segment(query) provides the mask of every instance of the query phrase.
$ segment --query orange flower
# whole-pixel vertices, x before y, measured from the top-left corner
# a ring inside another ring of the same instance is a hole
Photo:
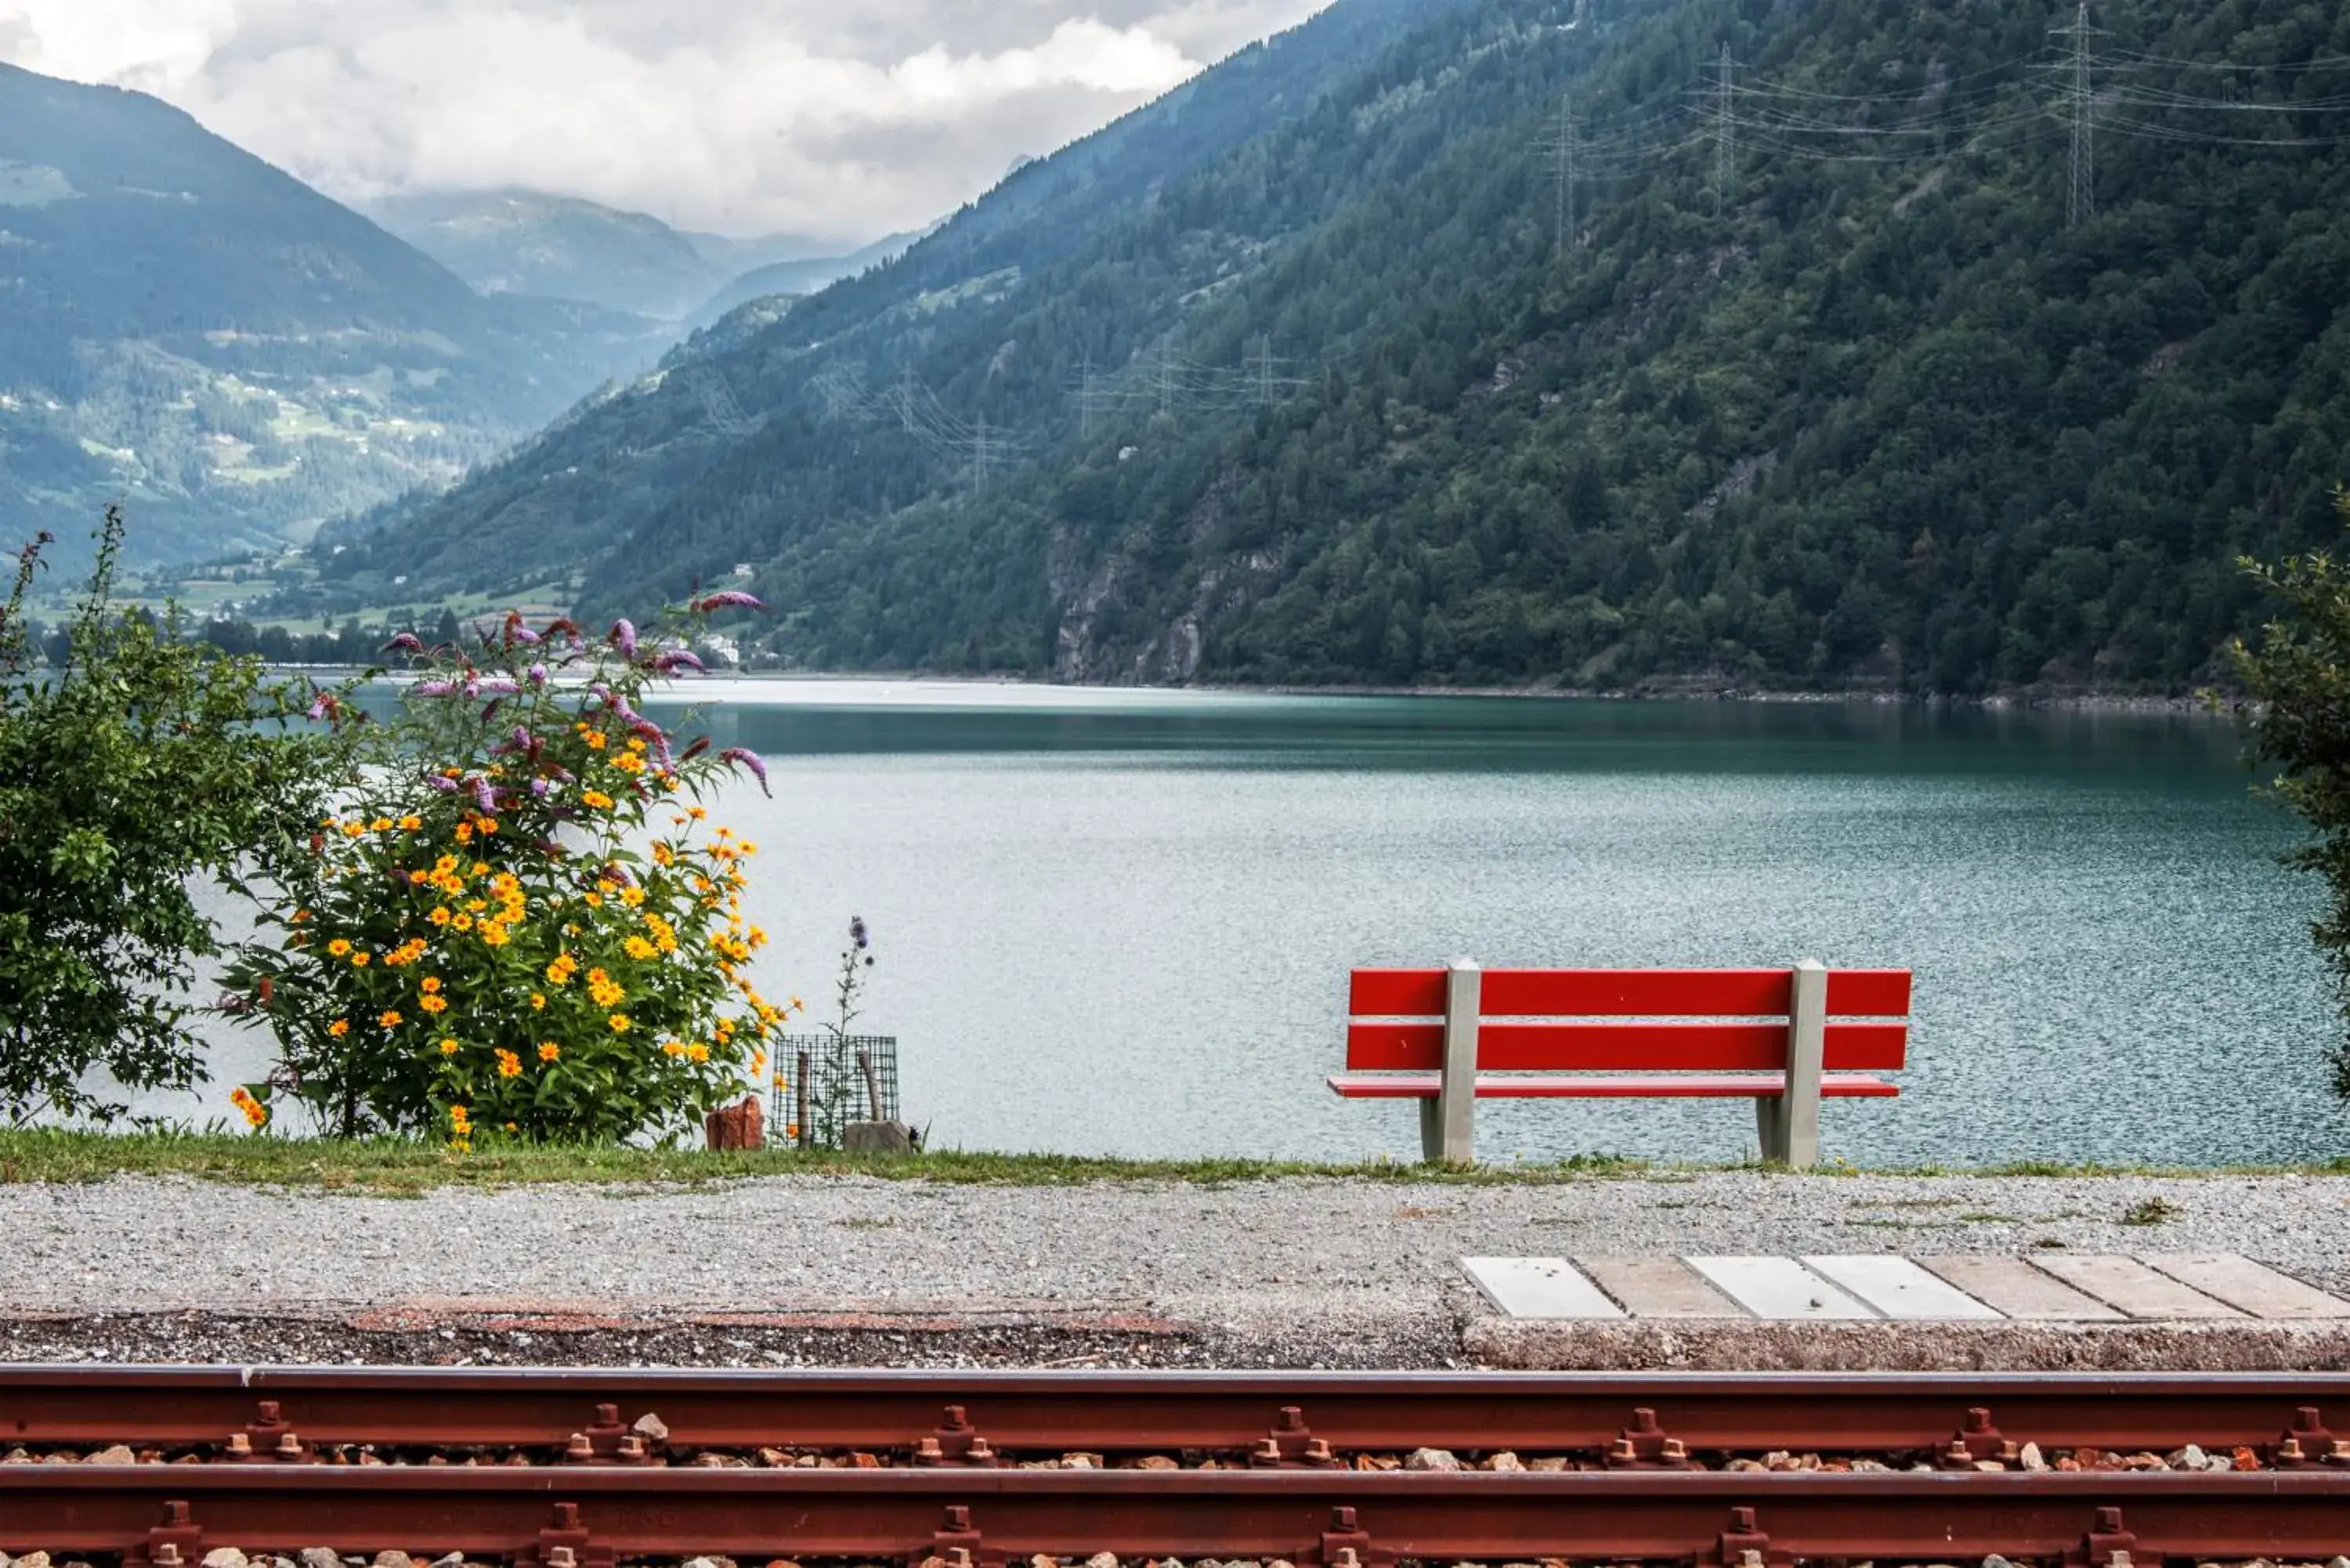
[[[338,958],[346,955],[350,952],[352,945],[348,940],[337,938],[328,944],[328,950],[330,955]]]
[[[426,995],[419,999],[419,1007],[427,1013],[435,1015],[446,1010],[449,1005],[447,998],[438,995]]]
[[[555,1042],[542,1042],[537,1049],[538,1058],[543,1062],[552,1063],[560,1056],[560,1048]]]
[[[338,1039],[347,1036],[351,1027],[348,1020],[338,1019],[330,1024],[328,1031],[331,1036]]]
[[[534,1011],[543,1011],[546,1005],[546,999],[543,993],[533,992],[529,999],[529,1003]]]
[[[439,993],[442,988],[442,981],[437,977],[426,977],[421,982],[421,990],[427,994]]]
[[[443,1037],[439,1043],[439,1051],[445,1056],[452,1056],[457,1054],[460,1048],[459,1043],[453,1038]]]
[[[379,1022],[381,1026],[387,1029],[397,1028],[403,1021],[402,1015],[397,1010],[388,1010],[380,1015]]]

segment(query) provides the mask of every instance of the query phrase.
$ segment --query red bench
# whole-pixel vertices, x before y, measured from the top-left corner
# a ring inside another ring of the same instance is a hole
[[[1446,969],[1359,969],[1351,973],[1347,1070],[1327,1081],[1341,1097],[1420,1099],[1424,1157],[1432,1161],[1473,1158],[1472,1102],[1481,1097],[1752,1097],[1764,1158],[1804,1168],[1818,1159],[1818,1102],[1824,1097],[1889,1097],[1899,1088],[1876,1075],[1904,1065],[1912,977],[1907,970],[1829,970],[1809,960],[1790,970],[1482,971],[1464,961]]]

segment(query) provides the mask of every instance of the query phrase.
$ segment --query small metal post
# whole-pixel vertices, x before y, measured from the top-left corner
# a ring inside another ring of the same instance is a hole
[[[812,1143],[814,1136],[809,1101],[810,1077],[811,1070],[809,1054],[805,1051],[796,1053],[797,1092],[795,1122],[798,1129],[797,1144],[804,1148]]]
[[[1795,965],[1791,975],[1788,1054],[1784,1092],[1779,1112],[1781,1147],[1778,1157],[1791,1168],[1804,1169],[1816,1165],[1819,1153],[1819,1111],[1825,1053],[1827,971],[1818,961],[1807,959]]]
[[[1433,1104],[1433,1116],[1423,1107],[1423,1157],[1431,1161],[1467,1162],[1473,1159],[1473,1116],[1482,975],[1475,961],[1456,960],[1447,971],[1444,1051],[1439,1095]]]

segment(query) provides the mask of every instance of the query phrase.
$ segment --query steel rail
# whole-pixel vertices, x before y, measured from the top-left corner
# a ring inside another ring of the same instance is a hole
[[[2109,1567],[2117,1550],[2148,1559],[2324,1559],[2350,1544],[2350,1474],[1628,1473],[1475,1474],[1322,1471],[811,1470],[85,1465],[0,1468],[0,1549],[118,1554],[126,1568],[195,1564],[211,1548],[452,1551],[548,1568],[561,1547],[586,1568],[620,1559],[695,1552],[992,1564],[1034,1553],[1258,1557],[1333,1568],[1394,1559],[1529,1561],[1544,1555],[1747,1564],[1812,1559],[1947,1561],[1995,1553]]]
[[[54,1447],[218,1445],[236,1433],[271,1451],[290,1432],[296,1456],[330,1446],[563,1448],[574,1434],[592,1433],[600,1457],[643,1415],[658,1416],[672,1449],[841,1449],[909,1452],[943,1434],[950,1460],[975,1436],[999,1453],[1245,1451],[1277,1435],[1282,1458],[1296,1459],[1311,1439],[1341,1452],[1437,1448],[1555,1454],[1607,1449],[1629,1429],[1674,1438],[1692,1455],[1788,1449],[1859,1454],[1941,1449],[1971,1424],[1978,1441],[2164,1453],[2194,1442],[2212,1450],[2247,1445],[2270,1457],[2289,1430],[2304,1434],[2309,1463],[2324,1459],[2328,1410],[2350,1436],[2350,1374],[1673,1374],[824,1372],[161,1366],[70,1366],[0,1365],[0,1442]]]

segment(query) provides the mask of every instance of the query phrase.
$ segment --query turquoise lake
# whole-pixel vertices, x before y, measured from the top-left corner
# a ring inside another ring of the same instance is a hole
[[[691,691],[719,743],[753,745],[771,759],[774,798],[737,786],[712,811],[761,845],[750,905],[773,935],[761,981],[822,1010],[851,914],[869,921],[879,956],[863,1026],[899,1037],[907,1112],[940,1146],[1172,1157],[1418,1158],[1417,1114],[1408,1103],[1338,1102],[1322,1082],[1342,1062],[1346,972],[1354,965],[1747,966],[1794,962],[1915,969],[1915,1028],[1899,1099],[1828,1105],[1823,1152],[1865,1165],[2054,1159],[2212,1164],[2329,1158],[2350,1147],[2326,1057],[2339,1023],[2305,929],[2319,890],[2273,858],[2298,836],[2290,817],[2251,796],[2236,732],[2211,719],[1835,704],[1290,697],[854,681],[711,680]],[[1480,1156],[1544,1160],[1584,1151],[1733,1160],[1754,1147],[1748,1101],[1484,1102]],[[231,1034],[217,1052],[222,1083],[261,1069],[259,1042]]]

